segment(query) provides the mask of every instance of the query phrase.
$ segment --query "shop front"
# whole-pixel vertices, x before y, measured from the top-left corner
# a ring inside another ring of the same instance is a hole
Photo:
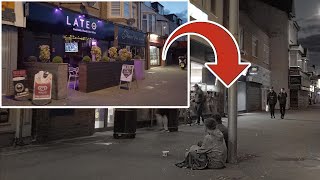
[[[39,57],[40,51],[39,46],[44,45],[48,45],[50,49],[50,59],[56,56],[63,57],[63,62],[71,64],[73,66],[77,66],[84,56],[91,56],[91,50],[92,46],[99,46],[103,55],[108,55],[108,49],[113,45],[114,37],[114,27],[113,23],[105,21],[95,18],[86,16],[80,13],[66,9],[62,9],[47,3],[26,3],[26,9],[27,25],[26,29],[21,30],[19,40],[20,48],[19,59],[23,62],[30,60],[30,56]]]
[[[118,36],[117,41],[118,39],[118,45],[120,49],[126,48],[127,49],[132,53],[132,56],[135,60],[135,57],[139,57],[141,59],[145,59],[146,55],[145,53],[147,52],[145,51],[146,45],[146,34],[141,31],[139,31],[126,27],[119,25],[118,26]]]
[[[248,112],[265,110],[265,108],[267,104],[267,94],[269,89],[271,85],[270,76],[270,71],[267,69],[261,66],[254,64],[253,63],[251,67],[248,71],[247,75],[245,76],[241,76],[238,81],[238,111],[241,112]]]
[[[147,39],[148,46],[147,47],[147,64],[148,70],[150,67],[163,66],[165,65],[165,61],[162,60],[161,55],[165,40],[164,38],[158,35],[154,34],[148,34]]]

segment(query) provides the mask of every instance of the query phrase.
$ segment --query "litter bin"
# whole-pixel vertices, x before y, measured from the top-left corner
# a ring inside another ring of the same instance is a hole
[[[167,109],[168,113],[168,129],[170,132],[174,132],[178,131],[178,124],[179,126],[178,117],[178,109]]]
[[[137,111],[133,109],[116,109],[114,119],[114,133],[113,135],[115,139],[124,138],[135,138],[136,132],[136,131]]]

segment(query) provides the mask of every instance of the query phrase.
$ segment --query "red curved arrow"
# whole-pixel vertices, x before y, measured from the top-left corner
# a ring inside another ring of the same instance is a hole
[[[214,62],[209,62],[205,63],[205,65],[211,73],[212,72],[228,89],[241,75],[245,75],[248,69],[251,65],[251,63],[245,62],[241,62],[241,58],[239,48],[237,43],[235,39],[229,31],[225,28],[219,24],[212,22],[192,21],[181,26],[176,29],[168,38],[164,46],[164,49],[162,55],[162,59],[166,59],[166,55],[169,48],[172,43],[178,38],[185,35],[194,35],[199,36],[203,38],[208,41],[212,48],[214,52],[216,57]]]

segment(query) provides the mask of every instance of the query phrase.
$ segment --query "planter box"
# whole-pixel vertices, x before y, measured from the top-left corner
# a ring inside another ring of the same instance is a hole
[[[34,82],[34,78],[35,74],[42,70],[42,71],[46,71],[50,72],[53,76],[52,89],[52,99],[58,100],[67,98],[67,91],[68,71],[68,64],[66,63],[43,63],[38,62],[34,63],[24,63],[24,67],[27,71],[27,82],[28,88],[33,89]]]
[[[79,66],[79,91],[89,93],[87,92],[91,92],[111,87],[119,85],[120,78],[122,66],[124,64],[134,65],[134,61],[126,61],[124,62],[100,62],[80,63]]]

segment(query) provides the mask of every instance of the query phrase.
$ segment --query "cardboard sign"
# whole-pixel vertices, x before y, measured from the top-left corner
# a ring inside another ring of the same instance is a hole
[[[127,65],[126,64],[122,65],[122,67],[120,81],[128,82],[132,82],[132,80],[134,72],[134,65]]]
[[[52,74],[48,72],[40,71],[35,75],[34,82],[34,87],[33,96],[33,100],[46,100],[51,99],[52,89]]]
[[[29,90],[26,86],[27,83],[26,82],[27,75],[26,74],[26,70],[13,70],[13,74],[14,91],[14,98],[17,100],[19,100],[24,97],[28,97],[29,95]]]

